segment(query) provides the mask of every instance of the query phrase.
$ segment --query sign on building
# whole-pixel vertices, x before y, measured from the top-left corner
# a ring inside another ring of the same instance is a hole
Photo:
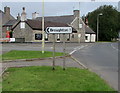
[[[42,34],[35,34],[35,40],[42,40]]]

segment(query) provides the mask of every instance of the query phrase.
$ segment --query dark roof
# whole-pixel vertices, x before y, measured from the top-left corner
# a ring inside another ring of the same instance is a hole
[[[95,33],[90,27],[86,25],[85,28],[85,33],[88,34],[95,34]]]
[[[65,16],[55,16],[45,17],[45,21],[48,21],[62,23],[69,24],[73,21],[75,17],[72,15],[69,15]],[[39,17],[37,18],[36,19],[36,20],[40,20],[41,22],[42,18],[43,17]]]
[[[3,27],[8,26],[12,26],[18,21],[16,20],[9,20],[8,22],[3,25]]]
[[[26,22],[31,28],[35,30],[36,29],[37,29],[41,30],[42,28],[42,21],[36,20],[27,20]],[[45,27],[44,25],[45,28],[50,27],[68,27],[68,25],[66,24],[53,22],[49,21],[45,21]]]
[[[27,19],[29,20],[25,21],[33,30],[42,30],[42,21],[37,20],[33,20]],[[71,27],[67,25],[68,24],[54,22],[49,21],[45,21],[44,29],[45,27],[44,31],[47,27]],[[20,20],[15,26],[14,24],[14,28],[13,26],[12,30],[21,22]],[[76,33],[77,32],[73,27],[73,32]]]
[[[2,25],[3,25],[8,21],[7,17],[3,11],[1,9],[0,12],[0,22],[2,19]],[[15,19],[10,13],[10,20],[14,20]],[[1,16],[2,16],[2,17],[1,18]]]
[[[0,10],[0,13],[2,13],[4,12]]]
[[[26,23],[34,30],[42,30],[42,21],[36,20],[27,20]],[[48,27],[71,27],[67,25],[68,24],[54,22],[49,21],[45,21],[45,25],[44,28],[46,29]],[[73,32],[78,32],[74,29],[73,27]]]
[[[74,15],[68,15],[66,16],[51,16],[45,17],[45,21],[48,21],[60,23],[68,24],[73,23],[71,22],[75,19]],[[86,26],[82,20],[81,18],[80,20],[83,24],[85,27],[85,33],[94,34],[96,33],[90,28],[91,27]],[[39,17],[35,19],[41,21],[42,19],[42,17]]]

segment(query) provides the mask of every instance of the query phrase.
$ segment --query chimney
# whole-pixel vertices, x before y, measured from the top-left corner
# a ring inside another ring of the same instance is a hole
[[[35,18],[39,17],[39,13],[35,12],[36,13],[32,13],[32,19],[37,19]]]
[[[26,21],[27,20],[26,15],[27,15],[25,11],[25,7],[23,7],[23,12],[21,14],[21,21]]]
[[[6,16],[10,19],[10,7],[6,7],[8,6],[4,7],[4,11]]]
[[[18,12],[17,20],[20,20],[20,14]]]
[[[73,13],[74,13],[74,17],[80,17],[80,13],[79,10],[74,10]]]

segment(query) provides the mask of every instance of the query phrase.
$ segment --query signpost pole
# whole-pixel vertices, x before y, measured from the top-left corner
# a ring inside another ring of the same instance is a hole
[[[65,34],[69,34],[72,33],[72,27],[47,27],[46,29],[46,33],[51,34],[53,34],[53,70],[55,70],[55,34],[63,34],[63,50],[64,54],[62,55],[64,55],[63,62],[63,70],[65,70],[65,64],[66,66],[65,62],[65,58],[66,54],[65,55],[66,49],[65,40],[66,42],[65,38],[66,40]]]
[[[53,34],[53,70],[55,70],[55,34]]]
[[[63,62],[63,70],[65,70],[65,53],[66,49],[65,40],[65,34],[63,34],[63,51],[64,55]]]

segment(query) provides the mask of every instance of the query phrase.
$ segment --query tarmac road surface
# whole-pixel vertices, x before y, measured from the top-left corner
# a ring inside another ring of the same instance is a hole
[[[95,72],[108,82],[110,85],[112,87],[117,90],[118,90],[118,43],[96,43],[92,45],[79,50],[73,53],[72,56],[76,58],[79,61],[86,66],[91,70],[94,72]]]

